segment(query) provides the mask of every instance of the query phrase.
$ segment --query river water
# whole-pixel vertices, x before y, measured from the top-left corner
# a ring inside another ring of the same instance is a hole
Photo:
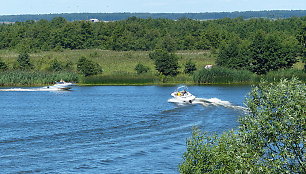
[[[0,163],[1,173],[151,173],[163,173],[167,174],[178,173],[178,166],[186,149],[186,139],[191,136],[192,127],[196,126],[205,131],[220,133],[238,126],[237,118],[244,114],[243,109],[244,98],[250,90],[250,86],[190,86],[189,91],[198,97],[210,100],[210,104],[177,105],[167,102],[175,87],[145,86],[94,86],[92,87],[76,87],[70,91],[56,92],[31,90],[9,91],[0,91]]]

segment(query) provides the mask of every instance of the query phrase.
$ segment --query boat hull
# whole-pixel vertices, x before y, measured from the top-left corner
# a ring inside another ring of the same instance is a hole
[[[175,92],[170,95],[176,100],[173,100],[181,103],[192,103],[195,99],[196,97],[188,92],[187,94],[183,95],[178,95],[177,92]]]
[[[43,87],[46,89],[61,90],[68,90],[72,88],[73,85],[74,87],[74,84],[73,83],[59,82],[51,86]]]

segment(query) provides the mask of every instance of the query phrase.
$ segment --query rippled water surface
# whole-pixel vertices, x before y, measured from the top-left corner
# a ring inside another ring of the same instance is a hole
[[[192,127],[197,126],[206,131],[221,133],[237,126],[237,116],[244,114],[241,109],[224,105],[205,105],[199,104],[180,106],[168,102],[171,93],[176,87],[142,86],[97,86],[95,87],[76,87],[71,91],[58,92],[38,91],[0,91],[0,163],[1,173],[141,173],[178,173],[178,166],[186,149],[186,139],[191,136]],[[209,99],[216,99],[221,101],[230,102],[231,106],[243,106],[244,98],[251,88],[247,86],[191,86],[188,90],[198,97]]]

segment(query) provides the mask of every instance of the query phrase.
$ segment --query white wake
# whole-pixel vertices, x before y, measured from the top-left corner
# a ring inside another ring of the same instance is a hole
[[[22,91],[20,92],[24,91],[22,92],[35,91],[63,91],[65,90],[54,88],[45,88],[41,87],[43,88],[14,88],[4,89],[0,89],[0,91]]]
[[[170,98],[168,101],[168,102],[175,103],[178,105],[191,105],[198,104],[202,105],[206,107],[211,106],[221,106],[223,107],[235,109],[247,111],[247,108],[242,106],[239,106],[235,105],[228,101],[224,101],[220,99],[216,98],[212,98],[208,99],[204,98],[197,98],[191,103],[185,103],[178,100],[174,98]]]

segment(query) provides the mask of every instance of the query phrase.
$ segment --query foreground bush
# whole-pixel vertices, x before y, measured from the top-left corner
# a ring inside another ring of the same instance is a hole
[[[290,80],[282,80],[278,83],[262,83],[257,87],[253,88],[247,100],[247,105],[249,109],[249,113],[239,120],[240,124],[238,130],[225,133],[220,136],[210,136],[205,133],[201,133],[197,128],[193,133],[192,137],[187,141],[187,152],[184,153],[184,160],[180,166],[180,173],[306,173],[305,145],[306,133],[306,105],[305,101],[306,95],[306,85],[296,79]]]

